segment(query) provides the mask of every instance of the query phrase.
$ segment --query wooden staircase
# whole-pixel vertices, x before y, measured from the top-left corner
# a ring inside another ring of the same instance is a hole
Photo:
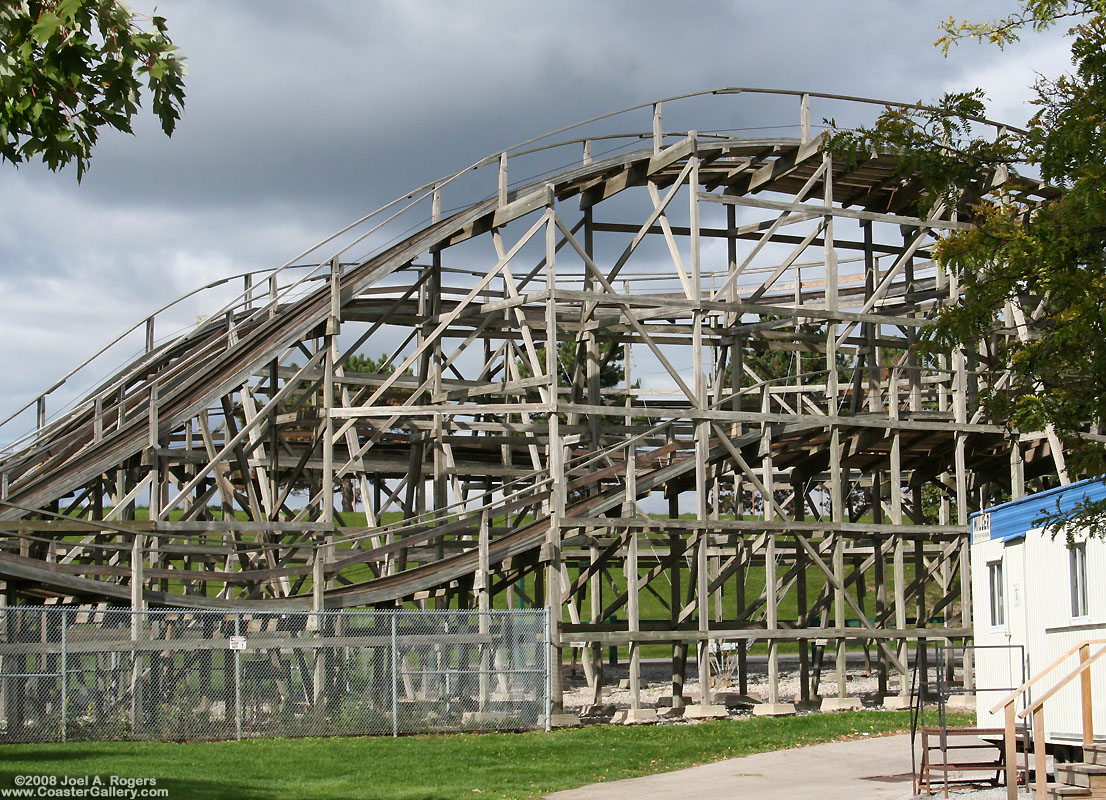
[[[1092,744],[1083,748],[1084,761],[1079,763],[1057,764],[1055,768],[1055,783],[1048,785],[1048,796],[1053,800],[1064,798],[1106,798],[1106,745]]]
[[[1008,800],[1016,800],[1015,751],[1016,745],[1015,718],[1032,718],[1035,800],[1067,798],[1106,798],[1106,746],[1094,742],[1092,707],[1092,684],[1089,668],[1106,653],[1106,639],[1088,639],[1071,648],[1043,670],[1032,677],[992,709],[991,713],[1004,712],[1004,740],[1008,794]],[[1064,687],[1076,679],[1080,681],[1082,716],[1082,747],[1085,761],[1080,763],[1056,764],[1054,784],[1047,784],[1046,733],[1044,714],[1045,703]],[[1017,714],[1014,706],[1024,693],[1076,653],[1079,657],[1078,666],[1059,679],[1051,688]],[[1092,654],[1092,646],[1100,648]]]

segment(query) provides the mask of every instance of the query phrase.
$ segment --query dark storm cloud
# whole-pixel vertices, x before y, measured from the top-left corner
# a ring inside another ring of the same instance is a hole
[[[83,191],[104,203],[140,202],[212,209],[281,203],[344,218],[512,143],[587,116],[665,95],[727,85],[802,88],[910,100],[932,94],[981,50],[967,49],[951,62],[931,47],[937,19],[956,9],[957,3],[906,4],[849,2],[759,3],[560,2],[374,3],[342,6],[256,3],[162,4],[177,42],[190,58],[186,115],[175,138],[166,140],[146,116],[137,137],[110,136],[102,143]]]
[[[133,136],[104,135],[82,186],[67,172],[55,175],[37,166],[0,166],[0,332],[6,333],[0,368],[19,377],[0,388],[0,412],[46,384],[131,321],[190,288],[230,272],[277,265],[336,228],[410,189],[521,140],[599,113],[667,95],[727,85],[806,89],[905,100],[930,97],[999,57],[991,49],[965,45],[947,60],[932,47],[938,20],[964,11],[962,1],[892,2],[885,0],[806,0],[802,2],[490,2],[219,2],[158,2],[189,65],[187,106],[176,136],[166,140],[146,110]],[[976,17],[995,16],[1007,6],[1000,2],[973,2],[969,12]]]

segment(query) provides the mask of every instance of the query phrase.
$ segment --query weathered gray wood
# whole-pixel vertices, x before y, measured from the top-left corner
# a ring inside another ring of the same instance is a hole
[[[839,691],[844,691],[844,643],[879,641],[882,692],[888,668],[904,668],[907,640],[968,636],[969,604],[961,601],[957,627],[906,628],[908,617],[946,614],[970,592],[967,537],[973,487],[1006,483],[1020,496],[1048,472],[1067,479],[1063,448],[1053,432],[1009,434],[974,402],[986,379],[975,351],[922,361],[915,347],[941,305],[959,300],[958,281],[928,261],[936,233],[967,229],[954,208],[918,212],[918,182],[899,178],[894,156],[865,153],[848,171],[824,154],[810,124],[823,96],[797,92],[801,139],[664,131],[661,103],[640,107],[642,133],[630,136],[585,130],[571,144],[570,166],[525,186],[517,177],[533,173],[525,147],[498,152],[474,167],[487,197],[453,214],[463,173],[434,181],[364,224],[353,227],[286,270],[240,276],[245,292],[184,334],[157,342],[148,316],[142,353],[53,420],[46,417],[48,391],[30,401],[37,429],[0,458],[0,577],[20,598],[313,609],[400,605],[494,607],[500,598],[548,607],[553,622],[551,662],[559,675],[565,632],[590,655],[583,668],[599,702],[601,645],[629,643],[632,704],[640,711],[640,646],[651,641],[673,644],[674,706],[682,707],[688,644],[696,642],[702,702],[711,702],[710,643],[724,638],[769,640],[772,699],[778,700],[778,641],[800,641],[802,697],[811,695],[808,639],[835,639]],[[918,492],[928,482],[940,488],[938,525],[922,520]],[[1035,316],[1011,304],[1009,336],[1028,336]],[[350,372],[345,360],[357,354],[385,357],[376,374]],[[663,621],[641,619],[642,591],[667,605]],[[669,518],[651,518],[637,502],[668,496]],[[799,618],[780,619],[780,601],[794,590]],[[706,203],[724,205],[725,227],[709,227]],[[749,595],[746,579],[763,564],[769,580]],[[669,267],[658,267],[645,243],[651,235]],[[849,495],[870,497],[871,509],[846,509]],[[860,236],[841,237],[841,220],[860,222]],[[810,570],[827,588],[807,598]],[[868,590],[875,595],[875,616],[860,613]],[[133,520],[148,492],[150,522]],[[765,363],[765,354],[792,360],[787,370]],[[747,690],[747,663],[739,653],[738,682]],[[480,681],[478,703],[487,708],[491,687]],[[349,510],[364,511],[366,524],[350,525]],[[560,679],[554,679],[553,710],[561,710]],[[891,348],[906,351],[894,366],[884,360]],[[535,141],[540,157],[564,154]],[[918,575],[906,582],[908,549]],[[848,616],[860,616],[862,629],[845,629]],[[723,258],[705,240],[725,240]],[[623,379],[608,379],[622,355]]]
[[[925,229],[958,230],[968,230],[971,226],[967,223],[936,219],[926,219],[863,211],[845,208],[835,208],[827,212],[814,205],[801,203],[789,203],[758,198],[738,197],[708,193],[701,193],[701,199],[710,202],[776,210],[788,210],[804,213],[824,213],[832,216],[877,222],[887,222]]]

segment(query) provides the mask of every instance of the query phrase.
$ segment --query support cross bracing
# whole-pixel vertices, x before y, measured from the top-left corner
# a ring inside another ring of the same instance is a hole
[[[676,707],[682,706],[689,646],[695,649],[700,704],[708,707],[719,684],[709,665],[723,642],[765,642],[773,682],[786,649],[802,649],[803,698],[819,696],[825,647],[833,650],[838,699],[848,697],[846,648],[874,642],[881,676],[902,675],[908,639],[970,637],[966,603],[967,515],[980,499],[1064,474],[1059,441],[1048,433],[1020,433],[1012,461],[1009,431],[978,413],[980,353],[961,351],[933,361],[916,356],[919,333],[960,290],[928,257],[936,235],[971,224],[965,209],[918,209],[918,193],[890,155],[868,154],[853,166],[828,158],[810,129],[810,95],[799,95],[796,138],[753,139],[725,133],[667,132],[669,102],[648,105],[643,147],[606,149],[607,136],[570,140],[579,163],[532,182],[509,183],[533,154],[560,153],[559,144],[502,151],[485,161],[486,198],[443,216],[443,199],[465,172],[392,203],[368,231],[350,228],[334,254],[245,281],[245,291],[184,336],[158,343],[150,317],[143,354],[58,420],[46,421],[44,396],[34,405],[36,432],[9,449],[0,463],[7,506],[0,509],[0,573],[10,601],[127,603],[214,608],[497,607],[515,603],[551,609],[553,667],[579,647],[598,703],[601,645],[621,647],[638,708],[641,657],[671,652]],[[431,223],[360,256],[382,231],[418,212],[421,202]],[[372,372],[354,371],[356,354],[384,355]]]

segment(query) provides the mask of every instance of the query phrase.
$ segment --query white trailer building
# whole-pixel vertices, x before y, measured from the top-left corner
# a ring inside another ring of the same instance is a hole
[[[1098,499],[1106,496],[1106,481],[1098,477],[1017,499],[972,516],[971,575],[976,672],[978,726],[1002,727],[1002,715],[989,712],[1007,693],[995,689],[1017,687],[1022,682],[1024,657],[1026,677],[1034,675],[1081,641],[1106,636],[1106,531],[1075,530],[1054,536],[1036,523],[1046,512],[1071,509],[1082,498]],[[1081,741],[1080,683],[1076,679],[1045,704],[1046,741],[1054,745],[1077,744]],[[1106,740],[1106,662],[1092,666],[1095,740]],[[1031,696],[1018,705],[1018,711],[1048,690],[1078,664],[1078,655],[1073,655],[1032,690]]]

